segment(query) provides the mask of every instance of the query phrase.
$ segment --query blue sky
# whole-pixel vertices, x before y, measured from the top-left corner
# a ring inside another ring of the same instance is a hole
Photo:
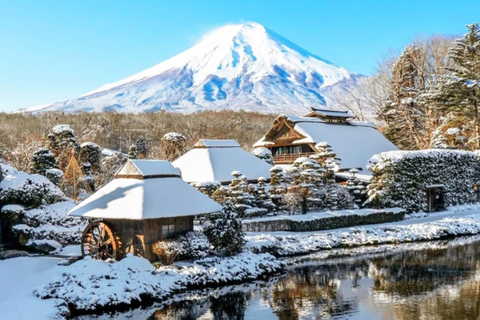
[[[369,1],[365,0],[321,1],[245,0],[241,1],[177,0],[152,1],[138,0],[133,1],[87,0],[78,1],[58,0],[25,1],[19,0],[0,0],[0,111],[10,111],[15,109],[74,98],[107,83],[115,81],[148,68],[186,49],[197,42],[203,34],[225,24],[252,21],[260,23],[307,50],[340,66],[367,75],[373,73],[376,62],[391,48],[401,49],[416,36],[436,34],[461,34],[466,32],[465,24],[480,22],[480,1],[444,1],[440,0],[406,1]]]

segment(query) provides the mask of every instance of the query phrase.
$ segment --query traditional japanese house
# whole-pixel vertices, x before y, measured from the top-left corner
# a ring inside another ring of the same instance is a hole
[[[213,140],[201,139],[195,144],[191,150],[176,160],[172,162],[173,166],[179,168],[183,179],[188,182],[211,182],[216,181],[222,183],[230,183],[232,180],[232,171],[238,171],[246,177],[251,182],[256,182],[260,177],[269,178],[271,165],[253,155],[241,148],[237,141],[233,140]]]
[[[70,211],[69,215],[91,218],[92,222],[86,228],[83,235],[81,244],[82,254],[101,259],[114,258],[121,258],[127,253],[133,253],[144,257],[150,260],[155,260],[152,250],[152,245],[159,240],[170,238],[189,231],[193,231],[194,217],[199,215],[218,212],[222,209],[220,205],[181,179],[180,172],[167,161],[157,160],[129,160],[116,174],[115,179],[110,182]]]
[[[340,160],[339,171],[346,171],[353,168],[359,169],[361,174],[370,174],[366,168],[369,159],[375,154],[387,151],[398,150],[398,148],[387,139],[369,122],[354,121],[355,116],[347,111],[341,111],[312,108],[311,112],[302,117],[281,115],[275,119],[273,125],[266,135],[254,144],[254,147],[265,147],[271,150],[274,157],[275,164],[292,164],[298,157],[308,157],[316,153],[315,145],[320,142],[327,142]]]

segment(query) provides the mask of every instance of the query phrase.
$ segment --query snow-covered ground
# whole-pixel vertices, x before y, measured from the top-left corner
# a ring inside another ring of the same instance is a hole
[[[470,235],[480,233],[480,204],[454,206],[445,211],[426,214],[422,213],[412,214],[409,219],[397,222],[382,224],[322,231],[310,232],[247,232],[247,246],[255,251],[270,252],[283,256],[305,254],[325,249],[329,249],[337,247],[350,247],[355,246],[432,240],[463,235]]]
[[[54,257],[28,257],[9,259],[0,262],[0,319],[63,319],[68,310],[67,303],[77,309],[91,311],[97,308],[106,307],[114,308],[122,305],[139,304],[140,300],[164,299],[181,290],[250,281],[282,270],[286,264],[269,254],[256,254],[245,252],[235,256],[224,258],[207,258],[188,263],[180,263],[172,266],[155,269],[152,264],[145,259],[131,255],[121,261],[112,263],[85,258],[76,262],[69,266],[64,265],[66,260]],[[73,254],[74,250],[70,247],[65,251]]]
[[[144,259],[132,256],[115,263],[109,263],[85,259],[68,266],[57,264],[66,260],[56,257],[24,257],[0,261],[0,319],[42,319],[63,318],[67,309],[66,301],[80,309],[90,309],[101,306],[113,306],[139,300],[141,295],[167,298],[179,290],[219,285],[234,282],[242,282],[255,279],[283,268],[283,262],[268,254],[257,255],[247,252],[234,257],[225,259],[213,258],[205,258],[192,263],[178,263],[172,267],[166,267],[156,270]],[[354,246],[365,244],[389,244],[379,247],[364,247],[351,250],[340,249],[317,252],[312,256],[288,259],[288,264],[308,263],[309,259],[330,259],[336,255],[344,256],[347,250],[352,257],[359,254],[374,254],[388,250],[401,250],[404,245],[398,245],[399,242],[406,242],[437,239],[452,236],[480,234],[480,204],[453,207],[446,211],[427,214],[422,213],[414,214],[409,219],[393,223],[315,232],[281,232],[247,233],[248,247],[252,249],[265,249],[274,251],[281,255],[291,255],[311,253],[319,250]],[[64,256],[78,256],[78,246],[68,246],[57,254]],[[35,296],[34,290],[38,296],[52,298],[43,300]],[[415,245],[421,247],[430,243],[420,243]]]

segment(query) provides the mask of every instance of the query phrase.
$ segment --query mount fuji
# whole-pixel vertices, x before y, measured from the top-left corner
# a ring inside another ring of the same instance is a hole
[[[31,112],[57,111],[68,112],[97,112],[108,111],[140,113],[144,112],[169,111],[187,113],[209,110],[241,110],[265,113],[278,113],[301,114],[313,107],[330,107],[334,96],[342,93],[346,88],[353,87],[362,76],[337,66],[303,49],[256,22],[235,25],[228,25],[220,28],[206,36],[197,44],[183,52],[146,70],[114,83],[107,84],[78,98],[35,108],[31,108]]]

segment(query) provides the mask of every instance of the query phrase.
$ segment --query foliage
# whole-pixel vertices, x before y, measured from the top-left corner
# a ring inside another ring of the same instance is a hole
[[[252,150],[251,154],[264,161],[271,165],[274,165],[274,159],[272,153],[268,148],[263,147],[259,147]]]
[[[236,209],[231,202],[225,202],[221,215],[215,216],[211,216],[210,224],[204,229],[204,232],[209,241],[217,252],[227,256],[231,256],[241,252],[245,244],[244,233],[242,230],[242,223],[235,213]]]
[[[33,173],[40,174],[45,176],[48,169],[58,169],[57,162],[53,153],[47,148],[41,147],[36,150],[33,154],[30,166],[30,172]]]
[[[171,264],[176,260],[194,259],[203,258],[211,254],[210,244],[204,233],[195,231],[192,231],[173,239],[161,240],[153,244],[152,248],[153,252],[163,264]]]
[[[446,206],[469,203],[477,200],[473,185],[478,182],[480,175],[480,168],[479,155],[473,152],[452,150],[424,150],[422,151],[398,151],[386,152],[372,157],[369,169],[373,175],[370,185],[367,187],[370,205],[374,207],[401,207],[411,211],[425,210],[427,204],[423,187],[430,185],[445,185],[444,201]]]

